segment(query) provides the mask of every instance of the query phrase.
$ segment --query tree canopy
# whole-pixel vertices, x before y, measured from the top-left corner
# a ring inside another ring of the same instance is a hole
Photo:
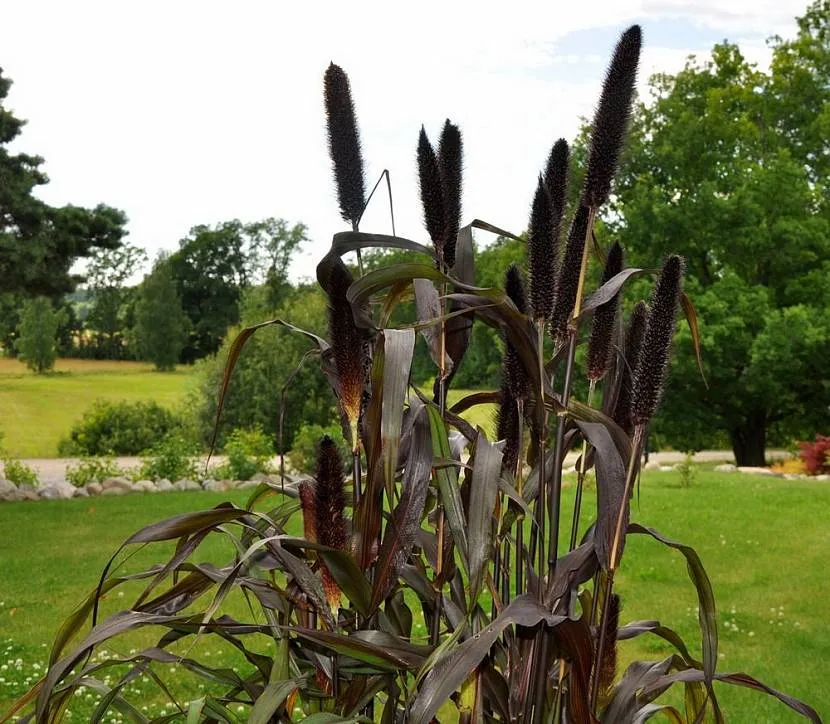
[[[698,309],[708,389],[697,371],[688,331],[682,329],[665,402],[656,429],[671,444],[695,449],[714,442],[719,431],[728,435],[739,464],[763,464],[766,443],[782,443],[814,433],[829,420],[830,382],[825,368],[830,352],[830,104],[830,1],[815,2],[799,22],[798,36],[792,40],[772,39],[772,65],[767,73],[746,61],[736,44],[718,44],[706,61],[691,59],[677,75],[658,74],[650,79],[651,103],[641,103],[634,114],[631,141],[619,177],[613,209],[606,219],[608,233],[619,239],[635,266],[660,257],[669,250],[683,254],[687,261],[688,292]]]
[[[59,207],[49,206],[34,195],[35,187],[48,183],[48,178],[41,168],[43,158],[22,153],[12,154],[7,147],[20,133],[25,123],[4,106],[12,82],[0,70],[0,177],[4,181],[0,186],[0,292],[54,297],[72,290],[81,279],[69,272],[76,259],[86,256],[95,248],[113,249],[119,245],[125,233],[126,216],[119,210],[100,204],[92,210],[70,205]]]

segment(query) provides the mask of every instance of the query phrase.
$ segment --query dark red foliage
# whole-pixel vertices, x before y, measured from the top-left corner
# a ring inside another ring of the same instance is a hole
[[[801,458],[803,462],[807,473],[811,475],[830,474],[830,436],[816,435],[815,442],[800,442],[799,446],[801,449]]]

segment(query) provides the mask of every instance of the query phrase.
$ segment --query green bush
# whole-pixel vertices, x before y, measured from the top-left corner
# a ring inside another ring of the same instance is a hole
[[[66,472],[66,480],[76,487],[82,487],[91,482],[101,482],[105,479],[121,475],[123,471],[119,467],[112,458],[104,458],[95,457],[91,458],[84,458],[78,463],[69,467]]]
[[[113,402],[97,400],[84,414],[81,420],[74,425],[68,437],[61,441],[58,452],[63,455],[102,456],[142,454],[182,427],[182,421],[176,414],[152,401],[146,402]]]
[[[309,473],[313,472],[320,440],[326,435],[332,438],[337,445],[343,460],[348,463],[351,459],[352,455],[350,447],[344,437],[341,427],[337,425],[322,426],[317,424],[310,424],[302,426],[294,438],[292,448],[287,457],[293,469],[298,472]]]
[[[4,478],[18,486],[27,485],[35,488],[39,487],[40,482],[37,473],[30,467],[18,460],[9,458],[3,458],[4,470]]]
[[[142,479],[156,480],[167,479],[171,481],[176,481],[182,479],[194,479],[199,475],[197,464],[193,457],[199,454],[199,448],[197,444],[178,434],[174,434],[153,446],[148,457],[144,459],[139,473]]]
[[[273,447],[268,437],[261,428],[238,428],[231,433],[224,448],[224,452],[227,457],[227,462],[216,469],[214,475],[220,479],[248,480],[259,472],[269,472],[269,460],[273,454]]]

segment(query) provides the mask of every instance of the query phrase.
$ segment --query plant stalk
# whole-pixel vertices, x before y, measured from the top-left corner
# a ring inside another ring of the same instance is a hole
[[[524,560],[522,555],[524,542],[523,538],[524,524],[523,517],[520,517],[516,523],[515,544],[515,592],[520,596],[524,590]],[[520,498],[523,494],[523,488],[524,446],[523,442],[524,434],[524,400],[520,399],[516,401],[518,413],[518,427],[519,449],[515,473],[516,488]],[[510,602],[510,593],[508,589],[506,596],[506,603]],[[521,516],[525,515],[520,511]]]
[[[599,690],[599,675],[606,642],[606,631],[608,618],[610,614],[610,603],[613,591],[614,575],[619,563],[618,558],[622,538],[624,534],[623,527],[625,512],[637,467],[636,463],[641,452],[645,429],[645,425],[640,425],[635,428],[623,495],[618,513],[614,536],[611,549],[601,617],[599,624],[599,637],[592,675],[590,693],[590,710],[595,711]]]
[[[446,327],[444,322],[446,287],[443,280],[441,284],[440,303],[441,316],[440,329],[439,386],[438,391],[440,416],[443,421],[446,411],[446,367],[445,363],[446,351]],[[443,570],[444,524],[444,508],[439,495],[437,506],[436,531],[437,544],[436,567],[436,579],[440,580]],[[432,646],[437,646],[440,636],[440,621],[442,613],[443,601],[442,586],[438,585],[437,591],[434,617],[430,634],[430,641]],[[442,257],[440,263],[440,270],[445,273],[445,266]]]
[[[582,449],[580,460],[580,465],[578,473],[577,486],[575,494],[574,509],[569,546],[569,552],[575,549],[577,540],[585,475],[587,463],[586,459],[587,453],[587,439],[583,438]],[[587,407],[591,406],[596,384],[596,381],[592,379],[590,382],[587,400]]]

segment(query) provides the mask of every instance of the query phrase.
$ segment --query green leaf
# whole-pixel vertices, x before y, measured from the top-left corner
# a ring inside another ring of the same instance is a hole
[[[248,724],[267,724],[289,695],[301,685],[303,678],[297,678],[292,680],[271,682],[266,686],[262,693],[257,699],[248,717]]]
[[[689,327],[696,356],[697,362],[701,378],[708,389],[708,383],[705,376],[702,361],[700,332],[699,327],[696,310],[692,301],[685,292],[682,291],[680,299],[681,305]]]
[[[474,609],[485,579],[489,562],[493,554],[493,542],[496,525],[494,515],[503,456],[501,447],[490,443],[482,432],[479,432],[475,445],[472,462],[473,468],[470,484],[468,523],[469,541],[469,565],[470,611]]]
[[[446,519],[452,533],[454,542],[460,556],[462,566],[465,572],[469,577],[469,567],[467,531],[466,523],[464,516],[456,470],[451,467],[442,467],[434,470],[434,475],[444,507]],[[426,406],[430,427],[433,453],[434,457],[443,459],[451,457],[451,453],[446,428],[437,407],[433,405]]]

